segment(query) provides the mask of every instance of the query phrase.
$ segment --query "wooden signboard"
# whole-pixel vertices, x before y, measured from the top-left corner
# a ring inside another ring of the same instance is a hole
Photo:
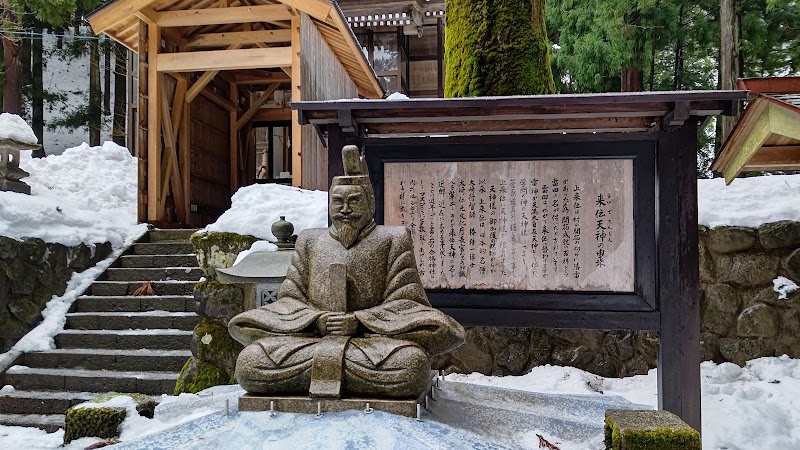
[[[388,225],[403,225],[411,231],[421,278],[426,288],[469,289],[611,291],[630,292],[634,291],[633,224],[633,165],[631,160],[602,160],[494,161],[481,162],[385,163],[384,168],[384,222]]]

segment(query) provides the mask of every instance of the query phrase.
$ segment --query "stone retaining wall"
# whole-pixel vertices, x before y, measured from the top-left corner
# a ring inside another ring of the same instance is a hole
[[[49,300],[55,295],[63,295],[68,282],[74,272],[81,272],[105,258],[112,250],[109,242],[89,246],[84,244],[74,247],[67,247],[61,244],[46,243],[40,239],[29,239],[17,240],[0,235],[0,353],[6,351],[41,320],[41,312]]]
[[[773,279],[782,275],[800,284],[800,222],[781,221],[763,225],[756,229],[740,227],[701,228],[699,245],[701,292],[701,346],[703,360],[727,361],[742,365],[749,359],[786,354],[792,357],[800,357],[800,290],[791,294],[783,301],[773,289]],[[497,375],[524,374],[534,366],[548,364],[574,366],[602,376],[625,376],[645,373],[656,366],[658,342],[657,334],[652,332],[475,327],[467,330],[467,344],[438,361],[438,365],[457,372],[478,372]]]
[[[786,300],[779,300],[772,281],[780,274],[800,284],[800,222],[783,221],[763,225],[757,229],[738,227],[700,228],[700,260],[702,339],[702,359],[720,362],[728,361],[743,365],[747,360],[763,356],[788,354],[800,358],[800,292],[791,293]],[[524,374],[537,365],[550,364],[577,367],[608,378],[645,373],[656,366],[658,342],[657,333],[625,330],[606,331],[598,330],[473,327],[467,329],[467,339],[464,346],[434,362],[436,367],[463,373],[477,372],[496,375]],[[241,309],[233,303],[242,298],[239,288],[215,282],[212,270],[205,270],[210,279],[195,289],[199,315],[204,317],[195,334],[190,372],[199,374],[201,365],[216,368],[220,378],[231,377],[237,344],[231,340],[212,337],[223,332],[228,320]],[[204,239],[217,244],[212,251],[198,239],[192,239],[199,254],[204,251],[213,258],[233,259],[238,250],[248,248],[251,240],[211,234]],[[211,334],[213,344],[203,344],[201,338]]]

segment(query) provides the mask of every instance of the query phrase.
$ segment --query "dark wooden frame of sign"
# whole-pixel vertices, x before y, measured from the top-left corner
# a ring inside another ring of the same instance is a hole
[[[671,129],[646,132],[595,134],[468,136],[413,138],[364,138],[335,124],[328,125],[329,178],[342,174],[340,148],[347,144],[359,145],[365,151],[376,196],[376,221],[383,223],[383,163],[388,162],[411,162],[469,160],[629,158],[634,160],[635,293],[508,291],[480,291],[428,290],[430,302],[468,326],[520,326],[552,328],[633,329],[659,331],[658,378],[659,408],[675,413],[690,425],[700,431],[700,336],[696,164],[696,153],[698,118],[691,117],[679,126]]]

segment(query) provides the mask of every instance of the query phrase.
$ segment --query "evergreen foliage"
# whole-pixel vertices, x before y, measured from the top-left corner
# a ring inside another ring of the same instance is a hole
[[[446,72],[445,97],[454,97],[533,94],[547,94],[555,91],[550,64],[550,45],[547,38],[544,20],[544,0],[446,0],[445,56]]]

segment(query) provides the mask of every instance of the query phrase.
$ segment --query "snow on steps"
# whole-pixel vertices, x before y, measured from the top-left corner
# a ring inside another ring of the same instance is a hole
[[[194,310],[193,287],[202,275],[187,238],[196,230],[151,230],[143,240],[134,244],[83,295],[78,297],[67,315],[65,329],[55,337],[57,349],[23,354],[4,375],[4,382],[15,387],[15,391],[0,393],[0,424],[31,426],[53,431],[63,426],[63,413],[71,406],[108,391],[137,392],[154,395],[172,393],[179,371],[191,354],[189,350],[193,328],[199,319]],[[149,280],[156,296],[136,296],[130,295]]]

